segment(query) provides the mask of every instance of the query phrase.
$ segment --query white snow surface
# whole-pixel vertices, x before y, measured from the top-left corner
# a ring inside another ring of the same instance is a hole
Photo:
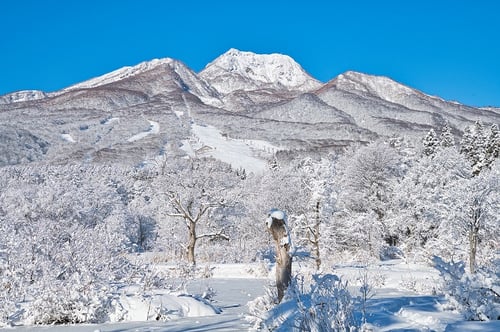
[[[276,209],[272,209],[274,210],[271,210],[266,221],[267,227],[270,229],[273,222],[273,218],[275,219],[282,220],[286,223],[286,214],[284,211]]]
[[[200,77],[208,81],[220,92],[225,93],[229,93],[236,90],[255,90],[259,87],[254,83],[259,82],[269,86],[273,86],[277,88],[296,89],[302,89],[306,92],[320,87],[321,83],[307,74],[298,63],[297,63],[289,56],[281,54],[258,54],[242,51],[233,48],[228,51],[211,62],[200,73]]]
[[[158,134],[160,129],[160,126],[158,122],[148,120],[148,121],[150,124],[150,128],[146,131],[139,133],[131,137],[126,141],[130,142],[134,142],[138,140],[142,139],[152,134]]]
[[[41,99],[42,99],[48,96],[45,92],[38,90],[20,90],[22,91],[18,91],[7,94],[0,96],[0,104],[5,104],[30,101]]]
[[[61,138],[66,141],[71,143],[75,143],[75,141],[73,137],[69,134],[61,134]]]
[[[244,264],[223,264],[211,265],[213,273],[212,278],[194,280],[187,286],[190,294],[201,294],[208,286],[216,290],[215,305],[223,310],[219,315],[213,307],[191,297],[168,294],[160,290],[154,292],[151,302],[138,300],[133,287],[128,287],[120,298],[122,305],[129,311],[126,321],[116,323],[50,326],[23,326],[0,329],[0,331],[29,332],[40,331],[53,332],[114,331],[140,332],[151,331],[246,331],[251,327],[244,317],[248,310],[246,303],[265,293],[265,287],[269,287],[275,277],[274,264],[266,262]],[[353,296],[359,296],[360,278],[366,272],[373,288],[371,295],[367,302],[367,328],[374,332],[391,331],[434,331],[438,332],[479,331],[487,332],[500,331],[500,321],[480,322],[467,322],[456,312],[444,310],[443,298],[434,294],[439,279],[437,271],[425,265],[409,263],[402,260],[392,260],[368,265],[353,262],[331,267],[324,267],[326,273],[333,273],[348,281]],[[153,320],[147,314],[148,303],[152,303],[151,309],[161,301],[171,314],[171,320],[158,322]],[[306,276],[314,272],[310,265],[302,261],[295,261],[292,269],[293,273]]]
[[[192,124],[192,129],[197,141],[191,142],[189,147],[185,143],[182,148],[186,153],[206,154],[231,165],[234,169],[243,168],[248,172],[259,173],[263,172],[267,167],[267,162],[257,156],[258,152],[262,154],[269,153],[263,149],[267,149],[272,145],[266,142],[234,139],[222,134],[218,128],[209,125],[205,126],[204,125]],[[275,151],[279,148],[273,147]]]
[[[164,320],[166,315],[170,319],[185,317],[196,317],[216,315],[220,312],[214,307],[200,300],[188,295],[177,294],[171,294],[159,290],[147,298],[137,296],[131,287],[131,291],[127,292],[120,296],[119,301],[121,307],[126,313],[120,317],[111,317],[111,321],[147,321],[156,320],[159,314],[163,315]],[[158,313],[158,308],[165,308],[169,311]]]
[[[103,125],[107,125],[111,124],[120,120],[120,118],[118,117],[114,117],[107,119],[103,124]]]
[[[291,255],[293,251],[293,250],[291,237],[287,222],[287,217],[285,212],[281,210],[276,209],[272,209],[269,214],[268,218],[266,219],[266,223],[268,228],[271,228],[274,219],[280,220],[284,220],[284,225],[286,232],[282,238],[280,240],[280,246],[290,245],[289,246],[289,251]]]

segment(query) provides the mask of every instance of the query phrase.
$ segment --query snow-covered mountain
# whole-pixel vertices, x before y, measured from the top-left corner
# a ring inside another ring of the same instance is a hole
[[[189,68],[181,62],[170,58],[163,58],[146,61],[134,66],[127,66],[116,70],[112,72],[71,86],[61,91],[62,92],[95,88],[111,87],[123,88],[131,90],[144,92],[150,96],[158,94],[167,93],[177,90],[188,91],[208,104],[220,105],[219,97],[216,90],[212,87]]]
[[[286,90],[293,91],[310,91],[320,87],[321,83],[305,72],[303,68],[290,57],[282,54],[257,54],[250,52],[246,52],[235,49],[231,49],[207,65],[198,75],[207,81],[218,91],[224,94],[228,94],[238,90],[250,91],[264,89]]]
[[[159,66],[164,65],[171,65],[175,60],[168,58],[162,59],[154,59],[150,61],[146,61],[134,66],[126,66],[116,70],[104,75],[94,78],[88,80],[71,86],[63,90],[64,91],[79,89],[84,89],[93,88],[101,86],[119,81],[132,77],[136,76],[150,70],[154,69]]]
[[[500,117],[491,109],[481,109],[471,107],[454,102],[449,102],[437,97],[428,95],[422,92],[403,85],[386,77],[369,75],[350,71],[340,75],[327,83],[315,92],[324,102],[351,115],[359,126],[376,132],[380,135],[420,135],[431,128],[441,128],[446,122],[458,132],[462,131],[466,125],[477,120],[487,123],[498,122]]]
[[[24,163],[37,161],[56,162],[80,161],[87,162],[115,161],[136,164],[152,158],[167,151],[180,157],[192,154],[196,151],[213,151],[209,155],[222,155],[221,146],[248,146],[240,150],[239,159],[246,160],[268,157],[271,151],[326,151],[337,150],[355,142],[368,142],[380,136],[403,136],[421,138],[432,128],[439,129],[448,122],[454,133],[459,133],[468,125],[479,119],[486,124],[500,122],[499,108],[475,108],[443,100],[403,85],[388,78],[353,72],[347,72],[324,84],[311,77],[289,56],[278,54],[257,54],[232,49],[211,62],[198,74],[179,61],[169,58],[152,60],[120,69],[55,92],[22,91],[0,97],[0,124],[6,124],[0,128],[0,150],[4,152],[0,165]],[[204,134],[203,128],[210,128],[209,133],[217,133],[217,138]],[[210,145],[214,138],[222,142],[218,148]],[[254,155],[245,158],[240,151]]]

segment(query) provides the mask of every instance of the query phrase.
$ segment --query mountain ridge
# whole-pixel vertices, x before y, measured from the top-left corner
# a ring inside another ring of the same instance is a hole
[[[36,162],[118,162],[137,165],[164,153],[177,157],[193,156],[193,151],[212,151],[211,155],[220,155],[225,151],[216,151],[217,147],[251,145],[245,150],[255,154],[250,160],[269,157],[269,151],[262,151],[260,146],[291,154],[301,152],[316,153],[338,151],[352,144],[365,144],[380,137],[406,137],[419,140],[431,129],[439,130],[447,123],[457,135],[467,126],[479,120],[486,124],[500,123],[500,109],[495,107],[475,108],[429,95],[385,77],[348,71],[325,83],[320,82],[311,76],[289,56],[278,54],[262,55],[230,49],[197,73],[180,61],[169,58],[155,59],[124,67],[55,92],[27,91],[0,96],[0,123],[9,125],[0,127],[0,151],[4,152],[0,157],[0,166]],[[226,141],[213,146],[214,139]],[[202,128],[209,128],[210,138]]]
[[[94,77],[53,92],[48,92],[40,90],[20,90],[0,95],[0,103],[4,104],[36,100],[73,90],[93,88],[130,78],[163,65],[183,66],[204,81],[203,76],[209,76],[211,67],[216,67],[242,74],[242,68],[254,69],[248,65],[260,59],[270,62],[277,62],[278,67],[283,67],[283,63],[289,62],[289,66],[282,69],[294,68],[285,79],[279,76],[259,75],[258,81],[276,86],[282,85],[286,88],[297,88],[302,92],[309,92],[322,89],[329,86],[333,86],[345,88],[346,81],[356,84],[355,89],[364,86],[363,92],[372,93],[383,86],[391,86],[392,90],[396,85],[401,92],[408,92],[422,95],[449,103],[453,103],[479,109],[498,110],[500,106],[491,105],[478,107],[469,106],[455,101],[448,101],[438,96],[432,95],[398,82],[387,76],[367,74],[351,70],[344,71],[324,84],[308,73],[288,55],[278,53],[260,54],[232,48],[206,65],[204,69],[197,73],[180,61],[169,57],[153,59],[141,62],[135,65],[121,67],[108,73]],[[390,94],[378,94],[383,99],[397,103],[397,101],[391,100]],[[301,73],[300,77],[292,79],[289,75]],[[242,63],[238,63],[235,58],[247,59]],[[222,89],[226,94],[235,91]],[[290,85],[284,84],[287,80],[292,83]],[[245,75],[245,79],[250,79],[250,75]],[[383,82],[383,84],[374,84],[373,82]],[[233,65],[232,69],[228,66]]]

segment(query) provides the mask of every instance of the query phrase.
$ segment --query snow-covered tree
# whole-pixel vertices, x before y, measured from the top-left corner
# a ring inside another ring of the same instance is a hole
[[[485,166],[491,169],[491,166],[498,158],[500,154],[500,132],[499,128],[497,124],[493,124],[490,129],[490,132],[488,136],[486,144],[485,159]]]
[[[157,228],[157,224],[156,220],[151,217],[140,214],[130,214],[126,216],[125,224],[126,235],[128,240],[133,248],[133,250],[141,252],[146,251],[153,249],[153,247],[158,235]]]
[[[306,189],[302,194],[308,198],[307,204],[303,212],[295,219],[294,232],[297,243],[311,248],[312,254],[315,261],[316,269],[319,270],[321,266],[322,247],[326,242],[327,235],[323,236],[331,215],[334,210],[335,198],[332,191],[333,165],[331,158],[320,158],[316,159],[309,157],[300,161],[297,166],[296,171],[301,177]]]
[[[172,165],[155,186],[160,194],[166,195],[168,201],[166,216],[182,219],[187,231],[187,238],[185,248],[188,262],[194,265],[196,263],[195,250],[198,240],[206,238],[212,240],[229,240],[228,229],[232,223],[225,219],[220,211],[233,207],[237,202],[237,197],[233,194],[237,191],[231,191],[241,179],[229,166],[211,159],[205,159],[193,160],[189,159],[182,165]]]
[[[440,146],[446,148],[455,146],[455,139],[451,131],[451,129],[448,123],[446,123],[443,127],[441,131],[440,138]]]
[[[449,236],[448,240],[458,246],[469,248],[468,249],[469,272],[474,273],[477,265],[478,253],[481,252],[488,257],[483,257],[483,261],[488,259],[495,251],[500,244],[500,232],[498,229],[498,212],[500,208],[500,176],[497,166],[495,169],[483,171],[478,176],[455,183],[453,190],[453,195],[447,199],[446,204],[451,208],[453,213],[449,215],[444,221],[442,229],[442,236],[445,237]]]
[[[348,225],[361,220],[367,225],[364,235],[368,237],[368,242],[364,243],[372,250],[371,254],[377,256],[384,243],[394,244],[395,240],[386,224],[386,218],[388,214],[393,190],[394,180],[402,176],[403,170],[401,159],[396,150],[380,140],[379,141],[358,149],[354,153],[343,156],[336,166],[336,184],[338,192],[337,211],[330,226],[333,234],[339,229],[345,230],[346,237],[342,240],[338,238],[337,243],[345,242],[349,246],[349,242],[356,243],[359,233],[349,235]],[[333,236],[339,237],[341,232]],[[358,224],[359,228],[364,226]]]
[[[423,146],[423,154],[427,156],[431,156],[435,153],[438,148],[440,144],[439,138],[438,137],[434,130],[435,129],[430,129],[427,135],[424,137],[422,142]]]
[[[391,233],[397,237],[399,244],[407,254],[413,253],[419,255],[421,250],[425,249],[433,254],[443,255],[443,247],[441,241],[437,239],[442,221],[454,213],[451,206],[447,203],[449,198],[456,196],[453,189],[456,182],[470,177],[470,166],[463,156],[454,148],[444,148],[439,150],[432,157],[424,156],[414,161],[402,179],[394,184],[394,193],[387,222]]]
[[[472,171],[473,175],[478,175],[481,171],[487,165],[486,158],[487,136],[486,136],[483,124],[479,121],[476,121],[474,125],[466,128],[463,135],[461,142],[460,152],[464,154],[470,162],[472,166]]]
[[[124,216],[120,198],[110,180],[118,174],[118,170],[107,166],[85,167],[74,165],[60,166],[16,167],[0,169],[0,177],[6,186],[0,196],[0,205],[4,207],[1,226],[0,239],[2,246],[0,277],[4,282],[0,290],[0,297],[20,312],[4,311],[0,316],[7,321],[15,314],[25,315],[33,324],[91,322],[99,322],[105,320],[111,308],[112,292],[118,285],[113,283],[126,276],[129,264],[123,255],[128,248],[123,229]],[[20,302],[28,305],[20,307]]]

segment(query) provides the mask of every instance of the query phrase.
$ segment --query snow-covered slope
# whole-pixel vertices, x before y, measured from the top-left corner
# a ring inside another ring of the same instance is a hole
[[[354,91],[362,93],[367,93],[381,98],[387,101],[400,104],[409,96],[421,93],[416,90],[412,89],[384,76],[375,76],[351,71],[349,71],[340,75],[334,79],[333,83],[337,88],[348,91]]]
[[[135,66],[127,66],[116,70],[112,72],[74,85],[62,90],[64,92],[74,90],[95,88],[112,85],[114,87],[118,87],[138,91],[143,91],[150,95],[172,91],[172,87],[170,82],[174,83],[173,87],[192,94],[196,96],[206,103],[213,105],[220,105],[219,97],[215,89],[201,79],[189,68],[181,62],[170,58],[164,58],[162,59],[154,59],[150,61],[143,62]],[[162,84],[154,84],[158,82]]]
[[[283,121],[307,123],[313,124],[316,123],[354,123],[353,118],[346,113],[328,105],[315,95],[314,94],[306,93],[295,98],[290,101],[285,102],[256,113],[254,117],[270,119],[278,121]]]
[[[205,67],[198,75],[208,82],[220,92],[226,94],[238,90],[244,90],[248,91],[266,88],[272,88],[280,90],[291,90],[310,91],[320,87],[321,83],[307,74],[301,66],[294,61],[291,57],[280,54],[257,54],[250,52],[245,52],[234,49],[231,49],[219,57]]]
[[[437,97],[428,95],[399,83],[387,77],[369,75],[350,71],[340,75],[323,86],[315,92],[324,102],[351,115],[359,126],[366,128],[382,135],[412,135],[422,136],[431,128],[441,128],[446,122],[458,132],[463,130],[467,125],[477,120],[481,120],[485,123],[498,122],[498,115],[492,109],[481,109],[470,107],[454,102],[449,102]]]
[[[47,95],[45,92],[37,90],[22,90],[24,91],[19,91],[0,96],[0,104],[5,104],[21,102],[36,100],[45,98]]]
[[[113,71],[107,74],[94,78],[88,80],[71,86],[63,90],[87,89],[100,86],[108,84],[138,75],[145,72],[153,69],[161,65],[168,65],[175,61],[170,58],[165,58],[163,59],[154,59],[150,61],[146,61],[134,66],[126,66],[119,69]]]
[[[387,102],[402,106],[408,109],[441,114],[448,113],[446,116],[460,116],[472,121],[480,119],[487,122],[494,111],[492,108],[475,108],[464,105],[457,102],[447,101],[439,97],[426,94],[418,90],[409,87],[395,81],[387,77],[370,75],[351,71],[340,75],[321,88],[323,90],[333,86],[337,89],[356,94],[362,97],[367,98],[374,97],[379,99],[383,102]]]

